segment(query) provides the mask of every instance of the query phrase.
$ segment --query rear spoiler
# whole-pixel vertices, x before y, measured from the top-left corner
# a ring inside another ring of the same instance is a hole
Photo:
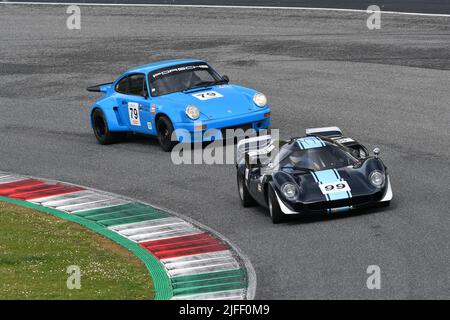
[[[108,83],[105,83],[92,86],[88,87],[87,90],[87,91],[94,92],[105,92],[111,87],[112,83],[112,82]]]
[[[310,128],[306,129],[306,135],[318,135],[328,137],[342,136],[342,131],[337,127],[322,127],[320,128]]]
[[[261,151],[267,153],[271,147],[273,141],[271,135],[266,135],[262,136],[258,136],[240,140],[237,145],[237,151],[236,164],[239,164],[245,157],[246,153],[252,152],[256,154]]]

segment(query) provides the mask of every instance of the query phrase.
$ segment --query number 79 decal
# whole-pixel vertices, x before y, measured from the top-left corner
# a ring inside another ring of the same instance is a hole
[[[335,182],[319,184],[319,187],[324,195],[332,193],[341,192],[351,191],[350,187],[346,181],[335,181]]]
[[[141,125],[140,121],[139,108],[139,104],[134,102],[129,102],[128,105],[128,111],[130,122],[130,124],[135,126],[139,126]]]

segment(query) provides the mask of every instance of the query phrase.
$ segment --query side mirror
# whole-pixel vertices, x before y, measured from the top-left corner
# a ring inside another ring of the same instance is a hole
[[[375,158],[378,158],[380,153],[380,148],[377,147],[373,149],[373,151]]]
[[[228,76],[227,75],[223,75],[222,78],[224,82],[229,83],[230,80]]]
[[[148,92],[145,90],[143,90],[141,94],[141,96],[145,98],[146,99],[150,98],[149,97]]]

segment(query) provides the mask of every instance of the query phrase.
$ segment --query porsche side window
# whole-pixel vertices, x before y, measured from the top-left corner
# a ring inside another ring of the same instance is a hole
[[[145,76],[142,74],[138,74],[134,75],[129,76],[129,94],[132,95],[137,95],[139,96],[144,95],[147,91],[145,85]]]
[[[116,84],[115,89],[116,92],[124,94],[128,94],[129,88],[129,77],[126,77],[124,78]]]

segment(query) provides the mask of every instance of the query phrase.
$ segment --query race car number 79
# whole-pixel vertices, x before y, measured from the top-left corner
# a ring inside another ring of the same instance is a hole
[[[349,191],[351,190],[347,182],[345,181],[335,181],[337,182],[319,184],[319,187],[324,195],[327,194],[339,192],[344,192]]]
[[[130,124],[135,126],[139,126],[141,125],[140,120],[139,111],[139,107],[138,103],[130,102],[128,104],[128,108],[129,114]]]

